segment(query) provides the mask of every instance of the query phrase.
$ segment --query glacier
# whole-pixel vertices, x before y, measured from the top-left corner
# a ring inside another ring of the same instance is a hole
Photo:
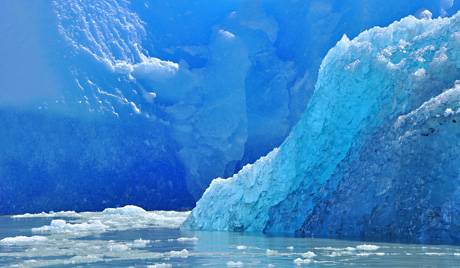
[[[344,33],[353,38],[364,30],[377,25],[383,26],[410,14],[421,17],[452,15],[459,7],[459,2],[426,0],[412,1],[388,0],[383,7],[379,0],[320,0],[302,1],[252,0],[180,1],[144,0],[140,1],[118,0],[55,0],[43,1],[5,0],[0,3],[0,120],[0,214],[66,210],[87,211],[133,204],[149,209],[191,209],[213,178],[229,176],[281,144],[301,117],[312,96],[322,58]]]
[[[427,243],[460,243],[459,228],[460,126],[460,12],[451,17],[432,19],[430,15],[419,18],[409,16],[386,27],[375,27],[360,34],[351,40],[345,35],[328,53],[321,64],[314,92],[302,117],[282,145],[228,179],[214,179],[185,223],[184,228],[203,230],[217,230],[292,234],[311,237]]]

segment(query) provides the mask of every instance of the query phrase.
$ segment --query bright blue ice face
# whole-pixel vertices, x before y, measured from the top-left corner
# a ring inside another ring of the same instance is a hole
[[[0,69],[0,122],[4,127],[1,131],[0,180],[0,213],[6,213],[66,209],[89,210],[126,204],[137,204],[149,209],[173,209],[191,208],[212,179],[219,176],[229,176],[246,164],[254,161],[280,144],[298,121],[312,95],[320,63],[325,54],[345,33],[353,37],[363,30],[376,25],[384,25],[409,14],[418,15],[424,9],[431,9],[434,16],[452,14],[459,7],[436,1],[386,1],[385,8],[377,1],[323,1],[238,1],[234,0],[206,1],[167,1],[155,0],[135,1],[113,0],[17,1],[8,0],[0,2],[0,33],[2,37]]]
[[[450,18],[429,19],[428,13],[424,20],[408,17],[385,28],[375,28],[364,32],[351,41],[346,36],[330,51],[322,63],[315,91],[302,118],[282,145],[229,179],[216,179],[211,184],[186,223],[188,228],[212,230],[251,231],[274,233],[287,233],[318,237],[365,239],[431,243],[459,243],[458,229],[459,157],[460,88],[458,81],[460,74],[460,13]]]

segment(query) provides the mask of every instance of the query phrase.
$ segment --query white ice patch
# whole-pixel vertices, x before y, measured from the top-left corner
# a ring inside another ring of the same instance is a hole
[[[447,253],[437,252],[428,252],[424,253],[424,255],[433,256],[443,256],[447,255]]]
[[[218,31],[219,35],[228,40],[231,40],[235,38],[235,34],[231,33],[231,32],[221,29]]]
[[[171,268],[173,267],[172,264],[164,263],[155,263],[157,264],[149,265],[148,264],[147,268]]]
[[[68,260],[66,260],[65,259],[64,264],[85,264],[98,262],[103,261],[103,258],[99,256],[93,255],[87,255],[85,256],[76,256],[72,257]]]
[[[267,249],[266,251],[266,255],[270,257],[271,256],[275,256],[279,255],[279,252],[276,250]]]
[[[236,246],[236,249],[239,250],[246,250],[247,248],[247,246],[243,245],[240,245]]]
[[[355,248],[359,250],[372,251],[378,250],[380,247],[376,245],[364,244],[363,245],[359,245]]]
[[[132,244],[130,245],[132,249],[133,248],[145,248],[150,242],[150,240],[136,239],[138,240],[134,240]]]
[[[414,76],[417,78],[422,78],[426,76],[426,70],[423,68],[422,68],[418,69],[418,70],[414,72]]]
[[[147,92],[144,94],[144,98],[147,102],[152,103],[153,103],[154,99],[155,101],[156,96],[157,96],[155,92]]]
[[[141,113],[141,111],[134,102],[130,102],[129,105],[130,103],[131,109],[132,109],[134,113],[139,114]]]
[[[243,267],[244,265],[244,263],[240,261],[228,261],[226,265],[228,266],[226,267]]]
[[[420,12],[418,17],[421,19],[432,19],[432,15],[433,15],[431,11],[427,10],[424,10]]]
[[[79,236],[83,236],[95,233],[102,233],[106,231],[109,227],[98,220],[80,223],[71,224],[73,223],[68,223],[64,220],[60,219],[56,219],[51,221],[50,225],[46,225],[38,228],[32,228],[32,232],[35,233],[60,234],[65,234]]]
[[[381,252],[374,252],[376,253],[368,252],[360,252],[362,253],[358,253],[355,255],[361,257],[376,256],[385,256],[385,253]]]
[[[124,61],[117,61],[113,63],[109,61],[105,61],[106,66],[114,72],[123,74],[128,75],[134,78],[144,79],[151,80],[159,80],[172,77],[179,71],[179,64],[170,61],[166,61],[156,58],[143,56],[141,62],[135,64]]]
[[[303,265],[307,265],[311,263],[313,261],[310,259],[305,259],[297,258],[293,261],[295,265],[299,266]]]
[[[454,115],[455,113],[451,108],[447,108],[444,113],[444,116],[447,117],[451,115]]]
[[[317,255],[313,252],[311,251],[307,251],[309,252],[302,253],[301,256],[306,259],[315,257]]]
[[[186,249],[184,249],[180,251],[171,251],[166,254],[168,258],[188,258],[190,255],[189,251]]]
[[[181,242],[197,242],[198,240],[198,238],[196,237],[179,237],[181,238],[177,238],[176,241]]]
[[[0,240],[0,245],[27,245],[34,244],[42,242],[46,242],[49,238],[42,236],[17,236],[13,237],[7,237]]]
[[[77,218],[82,216],[78,213],[74,211],[61,211],[59,212],[52,212],[46,213],[44,212],[33,214],[28,213],[20,215],[14,215],[10,217],[13,218],[58,218],[56,217],[63,218],[69,218],[67,217],[73,218]]]

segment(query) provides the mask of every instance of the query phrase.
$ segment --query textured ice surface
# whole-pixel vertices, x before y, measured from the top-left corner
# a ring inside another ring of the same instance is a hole
[[[213,178],[231,175],[243,165],[254,161],[281,143],[299,118],[312,93],[321,59],[344,33],[353,36],[371,26],[384,25],[409,14],[429,17],[428,8],[434,17],[451,13],[458,8],[457,4],[428,0],[411,1],[389,0],[383,6],[380,0],[248,1],[180,1],[147,0],[143,1],[109,0],[20,1],[5,0],[0,2],[0,34],[3,38],[0,47],[0,149],[0,213],[19,213],[55,210],[101,210],[109,206],[137,204],[150,209],[179,209],[191,207]]]
[[[243,231],[254,231],[295,233],[307,236],[440,243],[459,243],[460,239],[457,232],[460,221],[458,212],[460,135],[459,130],[460,87],[455,81],[460,78],[460,13],[450,18],[427,19],[405,18],[385,28],[372,28],[350,41],[345,35],[328,54],[322,63],[316,89],[302,118],[282,145],[252,165],[248,165],[230,179],[214,179],[185,225],[197,229]]]

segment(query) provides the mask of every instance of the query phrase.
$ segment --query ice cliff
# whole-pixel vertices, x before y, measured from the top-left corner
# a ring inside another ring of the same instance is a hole
[[[425,0],[413,1],[387,0],[383,6],[381,0],[313,0],[309,1],[203,0],[139,0],[65,0],[43,1],[5,0],[0,2],[0,122],[0,213],[38,212],[52,210],[101,210],[106,207],[134,204],[150,209],[190,209],[214,177],[229,176],[246,164],[254,161],[280,144],[298,121],[312,94],[321,60],[343,34],[353,37],[365,29],[378,25],[382,26],[407,15],[429,16],[425,9],[431,10],[434,17],[447,15],[458,9],[458,2]]]
[[[252,164],[245,166],[239,173],[228,179],[214,179],[184,225],[195,229],[297,234],[312,237],[317,237],[433,243],[459,243],[460,149],[460,78],[460,12],[451,17],[432,19],[429,14],[421,19],[409,16],[384,28],[376,27],[364,32],[350,41],[345,35],[323,60],[314,92],[302,118],[281,146]]]

